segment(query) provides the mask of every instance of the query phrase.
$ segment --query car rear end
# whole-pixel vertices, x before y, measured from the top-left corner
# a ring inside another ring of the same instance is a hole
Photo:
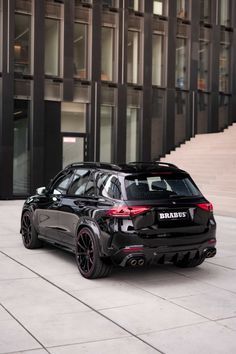
[[[196,266],[203,262],[205,258],[212,257],[216,254],[216,223],[213,214],[213,205],[205,199],[189,175],[185,172],[176,168],[161,168],[145,172],[126,174],[120,178],[123,186],[123,201],[109,210],[107,215],[113,220],[114,230],[110,247],[113,251],[112,257],[115,263],[124,266],[143,266],[143,264],[172,262],[177,265],[188,266]]]

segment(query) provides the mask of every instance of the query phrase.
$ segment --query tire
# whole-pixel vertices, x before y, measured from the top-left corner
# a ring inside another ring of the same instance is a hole
[[[190,259],[187,257],[185,257],[181,260],[174,262],[175,266],[183,268],[191,268],[196,267],[203,263],[205,259],[206,258],[202,255],[197,255],[197,256],[191,259]]]
[[[32,218],[32,214],[30,211],[26,211],[22,216],[21,224],[21,228],[22,238],[24,246],[28,249],[34,249],[41,248],[43,244],[38,238],[38,235],[35,228],[33,224]]]
[[[110,274],[112,267],[110,264],[106,264],[100,257],[99,254],[98,241],[93,232],[87,227],[83,227],[78,233],[76,240],[76,260],[78,268],[82,276],[88,279],[93,279],[106,277]]]

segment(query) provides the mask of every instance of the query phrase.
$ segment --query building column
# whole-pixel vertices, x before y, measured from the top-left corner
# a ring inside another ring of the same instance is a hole
[[[13,131],[14,95],[14,1],[3,1],[2,4],[2,15],[3,27],[2,25],[3,34],[2,38],[4,38],[2,45],[2,63],[2,77],[0,83],[0,172],[0,199],[8,199],[12,198],[13,190],[13,158],[14,136]]]

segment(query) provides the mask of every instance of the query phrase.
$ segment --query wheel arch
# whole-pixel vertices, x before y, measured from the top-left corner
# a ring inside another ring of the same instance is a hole
[[[85,227],[91,230],[97,239],[98,240],[99,254],[101,257],[104,256],[105,252],[104,253],[104,248],[102,240],[102,236],[101,231],[99,226],[93,219],[83,218],[84,219],[80,220],[77,226],[76,231],[76,236],[77,236],[81,229],[85,228]]]

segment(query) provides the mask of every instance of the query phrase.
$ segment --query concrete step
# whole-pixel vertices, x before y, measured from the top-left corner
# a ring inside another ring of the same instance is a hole
[[[183,144],[174,151],[167,155],[160,161],[174,163],[180,168],[187,171],[192,177],[202,192],[214,205],[215,214],[221,215],[236,216],[236,124],[233,124],[232,126],[220,133],[204,134],[200,134]]]

